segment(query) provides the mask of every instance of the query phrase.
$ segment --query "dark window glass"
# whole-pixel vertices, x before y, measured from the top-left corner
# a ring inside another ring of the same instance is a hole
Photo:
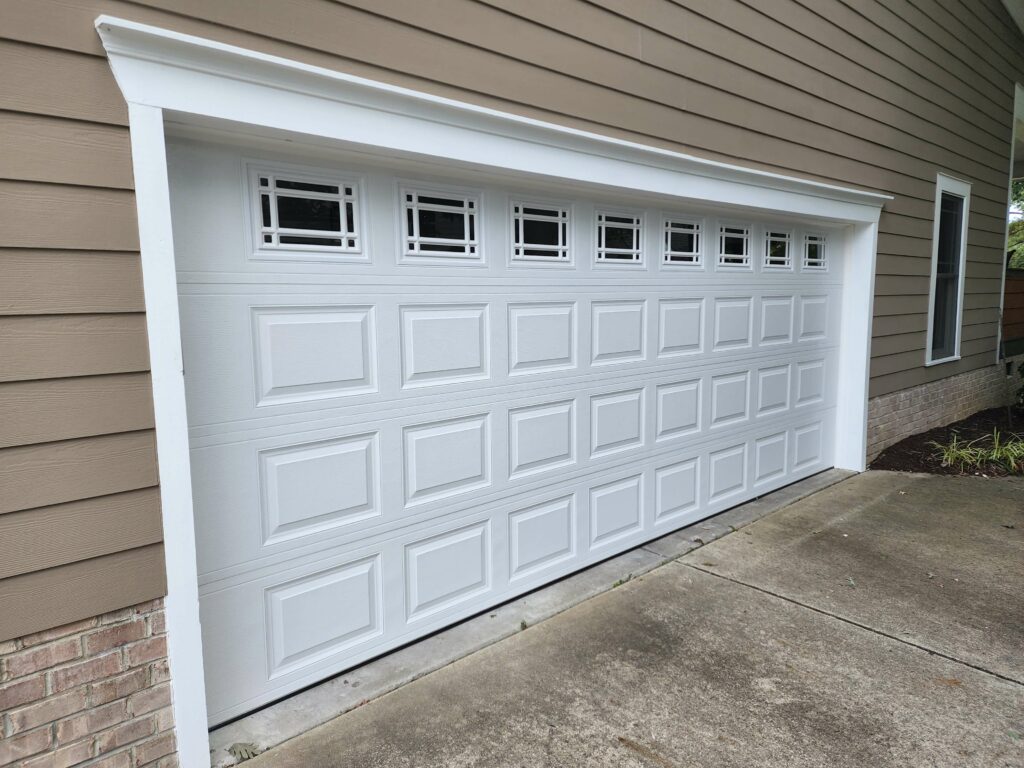
[[[316,192],[331,194],[338,194],[338,186],[296,181],[278,179],[275,186],[280,189]]]
[[[819,265],[821,262],[820,244],[816,242],[809,242],[807,245],[807,262],[811,265]]]
[[[436,197],[429,197],[420,195],[417,201],[422,204],[435,205],[440,205],[461,208],[463,207],[463,203],[461,200]]]
[[[534,208],[527,207],[523,209],[524,213],[530,215],[534,215],[545,216],[555,218],[559,217],[560,213],[559,211],[550,209]]]
[[[961,264],[962,232],[964,212],[964,198],[943,192],[940,204],[940,214],[936,252],[936,277],[933,313],[932,340],[932,358],[937,360],[953,356],[956,352],[956,327],[959,304],[959,281]]]
[[[284,229],[298,229],[332,231],[340,231],[340,206],[338,201],[288,197],[279,195],[277,199],[278,215],[278,227]]]
[[[745,238],[741,236],[730,235],[726,234],[723,238],[723,254],[730,256],[745,256]]]
[[[696,237],[694,233],[680,232],[670,232],[670,250],[678,252],[691,253],[696,251]]]
[[[267,177],[260,177],[260,186],[265,187],[267,187],[269,182]]]
[[[264,227],[271,227],[271,214],[270,195],[261,195],[262,222]]]
[[[773,265],[785,264],[787,260],[788,244],[786,241],[773,240],[769,242],[769,250],[768,259]]]
[[[460,240],[466,239],[465,220],[464,214],[444,211],[424,210],[418,210],[418,216],[420,237],[427,238],[455,239]],[[420,198],[422,202],[425,198]]]
[[[340,238],[314,237],[280,235],[279,239],[282,244],[316,245],[325,246],[341,246],[342,242]]]
[[[634,229],[611,226],[606,225],[604,228],[604,247],[611,249],[634,249]]]
[[[430,243],[420,243],[420,250],[424,251],[445,252],[453,252],[466,253],[466,246],[460,245],[453,245]],[[468,252],[472,253],[476,249],[470,248]]]
[[[546,245],[559,246],[559,223],[552,221],[542,221],[526,219],[523,222],[524,235],[523,240],[526,243],[536,245]]]
[[[347,231],[352,234],[355,230],[354,217],[354,206],[350,203],[346,203],[346,213]]]

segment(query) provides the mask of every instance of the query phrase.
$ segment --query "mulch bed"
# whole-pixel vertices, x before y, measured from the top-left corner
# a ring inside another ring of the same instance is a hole
[[[1016,410],[1013,414],[1008,408],[996,408],[979,412],[961,421],[911,436],[886,449],[871,463],[870,468],[875,469],[950,475],[971,474],[993,476],[1002,476],[1008,474],[1003,466],[993,465],[963,473],[955,466],[943,466],[932,443],[948,444],[956,434],[960,440],[966,442],[991,435],[996,428],[1007,440],[1015,433],[1024,437],[1024,414]]]

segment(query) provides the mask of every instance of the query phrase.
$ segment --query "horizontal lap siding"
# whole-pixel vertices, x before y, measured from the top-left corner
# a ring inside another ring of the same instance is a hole
[[[136,603],[162,591],[162,576],[119,580],[114,575],[162,569],[150,385],[126,111],[92,23],[105,13],[511,112],[753,167],[892,193],[881,219],[871,393],[888,392],[992,363],[998,315],[1013,82],[1024,70],[1019,38],[996,0],[968,4],[960,0],[730,0],[564,0],[435,0],[429,4],[392,0],[302,0],[254,5],[247,0],[6,0],[0,39],[0,180],[0,303],[0,499],[0,616],[29,599],[51,599],[54,607],[34,624],[57,623],[117,606],[64,598],[55,593],[61,575],[73,578],[81,595],[103,588],[109,603]],[[934,183],[940,170],[972,181],[962,361],[924,369]]]

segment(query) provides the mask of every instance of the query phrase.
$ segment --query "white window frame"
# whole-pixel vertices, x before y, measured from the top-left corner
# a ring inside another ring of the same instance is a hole
[[[842,287],[839,323],[834,461],[837,468],[862,471],[865,465],[870,333],[880,208],[891,196],[726,164],[493,110],[114,17],[100,16],[95,22],[117,83],[127,103],[152,382],[167,584],[165,608],[173,706],[180,764],[206,766],[211,759],[204,680],[189,442],[164,118],[172,115],[178,128],[224,121],[274,137],[308,136],[312,142],[368,147],[388,159],[403,154],[456,164],[488,174],[530,174],[539,179],[561,178],[566,184],[606,184],[610,179],[633,195],[678,197],[681,193],[708,206],[728,205],[766,214],[828,220],[847,225],[842,259],[838,262]]]
[[[828,272],[828,243],[829,239],[826,233],[820,232],[805,232],[803,238],[803,243],[801,259],[801,271],[822,272]],[[820,255],[819,258],[820,263],[812,263],[808,255],[808,250],[813,241],[818,246]]]
[[[527,264],[534,266],[540,264],[559,265],[563,266],[573,264],[573,210],[572,205],[564,203],[545,201],[535,198],[514,197],[510,200],[509,213],[510,262],[519,265]],[[559,225],[561,242],[559,246],[539,245],[524,242],[525,229],[522,225],[523,219],[554,222]],[[558,211],[558,217],[549,217],[523,213],[525,208],[531,208]],[[523,251],[529,248],[550,251],[553,255],[530,255],[516,252]],[[516,235],[516,222],[519,222],[519,236]]]
[[[247,163],[247,188],[251,218],[252,258],[256,260],[275,261],[366,261],[365,230],[361,208],[363,186],[361,177],[342,173],[317,172],[284,164],[274,165]],[[286,229],[279,228],[276,198],[280,196],[335,201],[339,203],[340,229],[336,232],[318,230]],[[277,179],[338,187],[339,193],[281,190],[275,187]],[[328,245],[280,243],[280,235],[285,236],[335,238],[341,240],[341,246]],[[263,221],[262,197],[265,193],[270,196],[271,226],[266,226]],[[347,225],[348,205],[351,205],[354,228],[350,231]],[[267,188],[261,185],[262,177],[270,180]]]
[[[971,183],[938,172],[936,182],[933,221],[932,247],[925,359],[925,365],[930,366],[951,362],[961,359],[962,322],[965,288],[967,245],[969,227]],[[937,278],[939,235],[942,197],[945,192],[963,199],[963,209],[961,227],[957,294],[958,298],[954,334],[953,354],[942,358],[932,358],[934,335],[934,322]]]
[[[705,265],[704,255],[707,231],[704,220],[699,218],[667,214],[663,215],[663,241],[662,266],[677,269],[703,270]],[[689,252],[673,251],[671,247],[671,235],[675,230],[675,225],[692,226],[696,244],[696,250]]]
[[[767,226],[764,232],[764,250],[762,262],[762,269],[772,271],[793,271],[793,255],[794,239],[792,230],[784,228]],[[770,263],[770,247],[773,242],[786,242],[786,258],[784,264],[776,264]]]
[[[399,211],[400,219],[397,223],[400,236],[401,260],[405,262],[449,264],[453,262],[483,262],[481,196],[478,191],[459,187],[408,182],[399,184]],[[433,197],[461,200],[466,237],[462,239],[436,238],[424,238],[419,235],[419,210],[434,210],[446,212],[457,212],[456,207],[420,202],[419,197]],[[464,252],[423,249],[423,244],[430,245],[465,247]],[[413,231],[409,232],[409,214],[412,210]],[[407,200],[409,196],[413,197],[412,201]]]
[[[718,235],[716,241],[716,261],[715,266],[716,270],[731,271],[753,271],[753,257],[752,253],[753,237],[753,225],[747,223],[720,221],[718,225]],[[726,229],[737,230],[743,230],[745,247],[744,259],[743,263],[734,264],[722,261],[727,258],[736,258],[736,256],[724,253],[724,241],[726,237],[736,237],[737,235],[732,233],[726,234]]]
[[[623,267],[636,267],[643,266],[645,262],[644,256],[645,218],[644,212],[634,210],[607,208],[599,208],[595,210],[594,227],[596,252],[595,263],[603,266],[612,265]],[[606,226],[605,218],[610,217],[632,219],[633,223],[612,222],[611,227],[616,228],[631,229],[634,233],[634,248],[629,249],[607,248],[602,245],[604,230]],[[631,255],[631,259],[608,258],[608,254],[619,255]]]

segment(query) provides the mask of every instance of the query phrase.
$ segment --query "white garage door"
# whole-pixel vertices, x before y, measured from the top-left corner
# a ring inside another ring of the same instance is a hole
[[[223,721],[572,571],[832,465],[842,233],[807,222],[766,219],[549,184],[543,188],[481,176],[430,177],[420,168],[390,169],[338,159],[293,164],[184,141],[171,147],[170,162],[190,433],[206,675],[211,722]]]

